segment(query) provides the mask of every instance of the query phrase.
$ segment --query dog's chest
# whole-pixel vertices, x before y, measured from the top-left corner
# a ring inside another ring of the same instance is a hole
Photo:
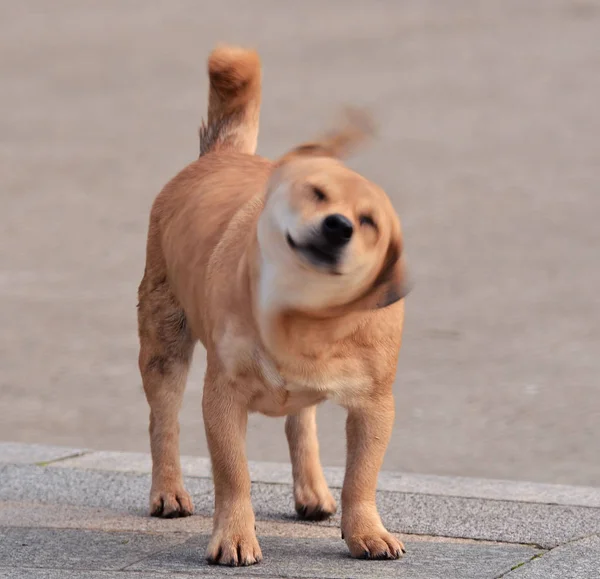
[[[304,407],[315,404],[327,399],[343,404],[369,387],[371,381],[360,360],[338,358],[318,363],[298,357],[289,357],[283,364],[277,364],[254,339],[231,322],[217,343],[217,350],[224,369],[229,379],[253,390],[253,401],[251,410],[262,412],[269,415],[282,415],[294,412]]]

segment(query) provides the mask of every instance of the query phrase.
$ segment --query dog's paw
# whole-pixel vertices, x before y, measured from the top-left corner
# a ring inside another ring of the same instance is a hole
[[[331,493],[325,481],[318,485],[295,485],[294,492],[295,508],[299,518],[303,520],[319,521],[328,519],[335,514],[337,509],[336,502]]]
[[[228,530],[221,531],[215,530],[209,544],[206,554],[206,559],[209,564],[216,564],[236,567],[239,566],[247,566],[255,564],[262,560],[262,553],[254,530],[247,530],[243,532]]]
[[[349,536],[344,536],[351,554],[353,558],[380,560],[385,560],[398,559],[406,552],[403,543],[387,531],[382,531]]]
[[[165,518],[175,518],[191,516],[195,510],[193,504],[190,494],[182,487],[177,487],[170,489],[152,489],[150,497],[150,512],[151,516]]]

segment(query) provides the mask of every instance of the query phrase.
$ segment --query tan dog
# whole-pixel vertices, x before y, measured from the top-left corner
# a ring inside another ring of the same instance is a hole
[[[200,340],[208,352],[203,401],[204,420],[213,468],[215,491],[214,531],[206,555],[210,562],[231,565],[249,565],[261,560],[250,496],[250,481],[245,453],[245,437],[248,412],[258,411],[271,416],[287,415],[286,430],[293,469],[295,506],[300,518],[323,519],[337,511],[319,461],[315,416],[316,404],[331,398],[347,408],[347,468],[342,494],[342,534],[354,558],[399,558],[404,546],[383,527],[375,503],[377,478],[395,419],[392,387],[401,340],[405,286],[399,221],[385,192],[337,160],[363,139],[368,129],[360,115],[350,115],[345,127],[319,141],[297,147],[274,164],[255,155],[260,105],[260,62],[257,53],[233,47],[219,47],[209,56],[210,84],[208,120],[201,130],[201,157],[176,176],[157,197],[151,211],[145,273],[139,289],[140,368],[150,409],[150,434],[153,465],[150,514],[163,517],[189,516],[193,510],[192,500],[184,488],[179,459],[178,416],[195,342]]]

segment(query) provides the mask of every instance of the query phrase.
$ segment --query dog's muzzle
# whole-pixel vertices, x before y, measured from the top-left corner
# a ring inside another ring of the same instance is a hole
[[[330,273],[336,273],[335,266],[339,263],[344,249],[351,239],[354,231],[352,221],[340,214],[330,214],[322,222],[320,228],[315,230],[306,241],[298,242],[288,233],[286,237],[287,242],[291,249],[300,254],[313,265],[321,268],[326,267]]]

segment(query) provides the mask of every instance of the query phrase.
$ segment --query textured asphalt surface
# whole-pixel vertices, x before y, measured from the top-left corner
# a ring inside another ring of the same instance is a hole
[[[600,170],[599,4],[590,0],[394,1],[295,2],[91,0],[0,0],[0,439],[100,448],[147,451],[147,409],[137,371],[136,288],[142,274],[149,205],[166,180],[197,155],[197,128],[206,106],[205,56],[218,40],[258,46],[264,62],[264,93],[259,152],[271,158],[322,129],[344,102],[369,106],[381,122],[380,140],[352,163],[387,189],[401,215],[415,288],[408,300],[405,339],[397,379],[397,423],[385,467],[394,470],[600,485],[600,322]],[[200,403],[204,359],[199,350],[182,414],[182,452],[206,455]],[[249,425],[248,452],[254,460],[287,460],[282,421],[253,416]],[[344,464],[343,412],[328,404],[321,410],[320,433],[323,461],[330,465]]]

